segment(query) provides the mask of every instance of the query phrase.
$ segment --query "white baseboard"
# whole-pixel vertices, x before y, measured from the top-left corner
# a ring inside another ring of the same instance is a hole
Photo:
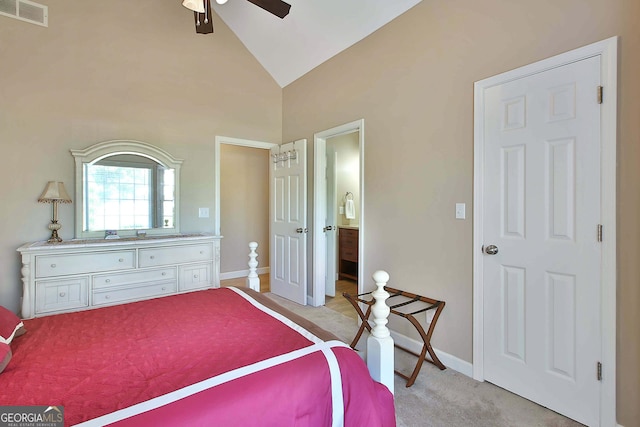
[[[446,367],[454,370],[472,378],[473,378],[473,367],[472,363],[465,361],[447,353],[434,348],[434,350],[437,356]],[[423,344],[422,342],[406,336],[395,331],[391,330],[391,336],[397,344],[407,349],[419,354],[422,350]]]
[[[249,273],[249,269],[244,270],[222,273],[220,273],[220,280],[234,279],[237,278],[247,277]],[[270,271],[270,267],[261,267],[256,270],[258,274],[268,274]]]

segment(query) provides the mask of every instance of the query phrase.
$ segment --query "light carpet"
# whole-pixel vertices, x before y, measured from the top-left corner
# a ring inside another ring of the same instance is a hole
[[[420,426],[447,427],[509,427],[513,426],[534,427],[577,427],[581,424],[487,382],[479,382],[450,369],[442,371],[429,363],[424,364],[413,387],[405,388],[405,380],[395,375],[395,396],[397,427],[416,427]],[[266,295],[287,308],[333,333],[345,342],[350,343],[358,328],[357,321],[325,307],[302,306],[270,293]],[[396,350],[396,365],[404,372],[410,372],[415,364],[414,358]],[[357,348],[367,348],[363,337],[358,344]]]

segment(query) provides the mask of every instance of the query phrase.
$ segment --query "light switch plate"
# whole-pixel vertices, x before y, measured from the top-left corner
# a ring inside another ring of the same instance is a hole
[[[465,213],[466,208],[466,204],[464,203],[456,203],[455,208],[455,218],[458,219],[465,219],[466,217],[466,211]]]
[[[209,218],[209,208],[205,207],[201,208],[199,208],[199,218]]]

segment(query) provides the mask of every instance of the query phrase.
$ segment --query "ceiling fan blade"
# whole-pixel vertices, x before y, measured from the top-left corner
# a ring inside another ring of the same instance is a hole
[[[250,2],[279,17],[280,18],[284,18],[290,12],[291,5],[281,0],[247,0]]]
[[[210,0],[204,0],[205,9],[205,13],[194,12],[194,21],[195,25],[196,33],[201,34],[208,34],[214,32],[213,25],[213,21],[212,17],[211,10]]]

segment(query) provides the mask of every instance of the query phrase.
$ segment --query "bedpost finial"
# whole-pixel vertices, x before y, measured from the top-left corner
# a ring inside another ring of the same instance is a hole
[[[377,283],[382,283],[386,285],[386,283],[388,283],[390,277],[388,273],[386,271],[382,270],[377,270],[379,271],[374,272],[373,276],[372,276],[377,285]]]

